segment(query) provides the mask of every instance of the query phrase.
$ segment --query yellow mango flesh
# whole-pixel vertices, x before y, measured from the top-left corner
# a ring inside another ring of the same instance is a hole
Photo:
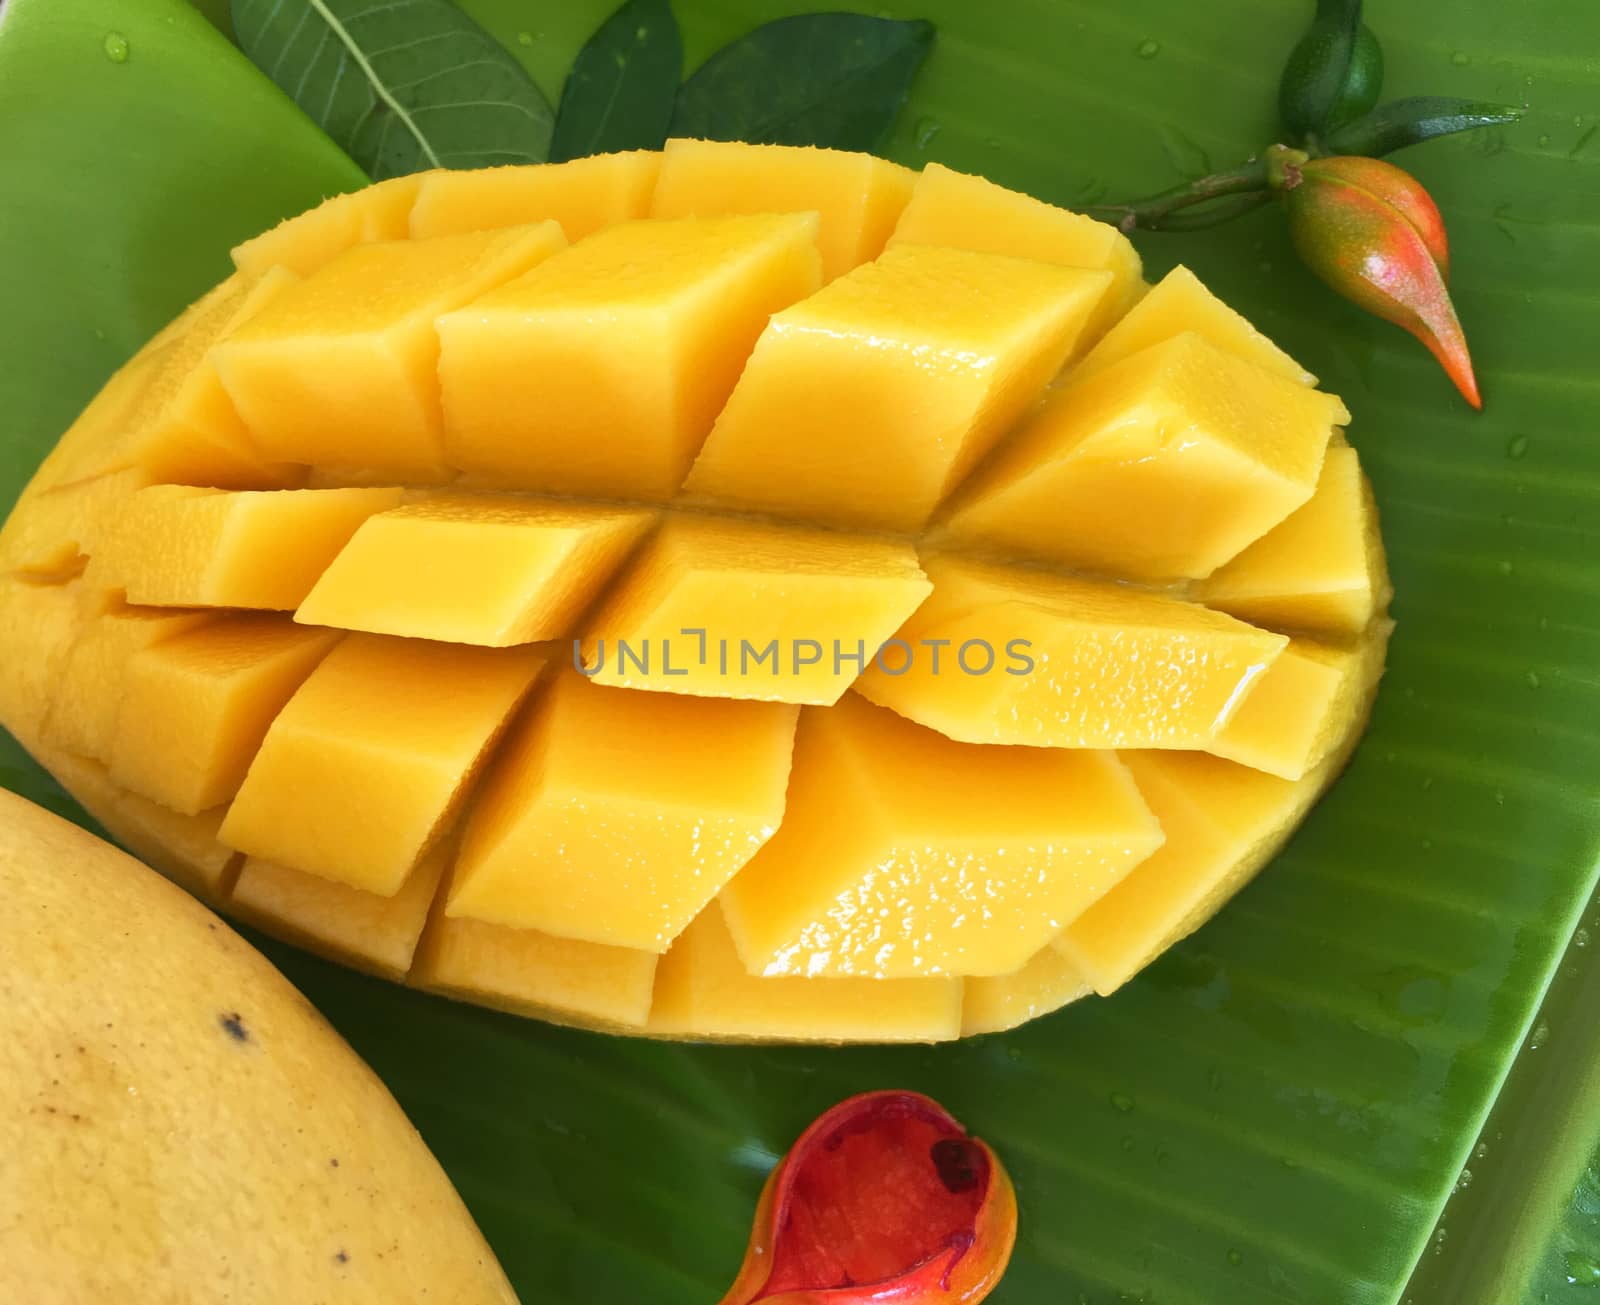
[[[151,484],[150,474],[141,468],[132,468],[30,493],[29,511],[14,514],[0,533],[0,574],[12,573],[37,583],[53,583],[71,578],[82,570],[90,553],[96,550],[108,519],[129,495]]]
[[[584,240],[532,272],[438,323],[446,441],[452,465],[487,483],[559,493],[664,500],[675,494],[770,314],[815,291],[820,275],[814,215],[765,215],[618,224]]]
[[[665,144],[649,214],[657,219],[780,212],[817,212],[820,219],[819,245],[824,283],[880,255],[911,193],[917,175],[906,168],[871,155],[830,149],[674,138]]]
[[[62,664],[43,732],[45,741],[54,749],[106,763],[111,759],[122,689],[130,659],[140,650],[215,620],[212,614],[192,611],[117,607],[85,623]]]
[[[805,708],[798,731],[787,806],[781,828],[720,895],[728,923],[747,968],[760,975],[871,975],[902,979],[942,974],[995,975],[1014,971],[1162,842],[1162,834],[1124,769],[1111,754],[1085,750],[977,747],[954,742],[849,695],[832,709]]]
[[[97,761],[71,754],[46,751],[42,757],[54,776],[117,842],[163,875],[199,897],[225,897],[231,870],[239,855],[217,837],[222,813],[217,809],[195,815],[184,815],[127,790],[113,781],[106,766]]]
[[[307,624],[495,648],[572,635],[577,622],[657,517],[652,511],[506,495],[490,496],[440,493],[366,518],[300,604],[296,619]]]
[[[1349,729],[1351,716],[1361,696],[1359,649],[1323,646],[1304,639],[1293,640],[1247,695],[1227,724],[1213,736],[1207,751],[1290,780],[1297,780],[1316,767]]]
[[[30,750],[38,751],[43,729],[88,615],[80,582],[45,584],[21,577],[0,575],[0,650],[27,649],[27,655],[0,655],[0,725]],[[80,680],[80,688],[94,688]]]
[[[546,222],[529,226],[419,241],[391,241],[355,246],[280,294],[218,346],[214,356],[224,385],[256,445],[269,458],[359,470],[378,479],[425,483],[447,479],[440,408],[436,319],[524,273],[566,245],[559,226]]]
[[[303,277],[310,276],[350,248],[365,243],[402,240],[408,237],[411,210],[420,189],[430,174],[396,177],[351,193],[331,197],[315,208],[287,220],[232,249],[234,267],[247,276],[259,276],[278,266]]]
[[[68,478],[82,478],[137,467],[152,479],[226,488],[293,486],[305,480],[306,468],[261,455],[221,383],[211,350],[287,290],[296,278],[281,269],[272,269],[255,282],[235,275],[197,302],[180,319],[167,341],[153,347],[134,370],[144,377],[100,439],[82,447],[62,473]]]
[[[949,519],[945,537],[953,543],[1014,553],[1111,574],[1156,580],[1209,575],[1312,497],[1333,426],[1350,418],[1338,400],[1224,354],[1191,331],[1125,359],[1086,382],[1059,391],[968,491]]]
[[[647,215],[662,157],[656,152],[632,151],[599,155],[553,164],[515,165],[476,170],[442,169],[424,175],[409,217],[409,235],[413,240],[556,220],[570,242],[576,242],[605,227]]]
[[[1144,293],[1141,261],[1130,241],[1116,227],[1007,189],[981,177],[961,173],[932,162],[919,174],[909,202],[890,237],[889,245],[914,244],[968,249],[1111,273],[1111,279],[1091,313],[1082,338],[1091,343]]]
[[[1069,380],[1076,385],[1131,356],[1187,332],[1194,332],[1216,349],[1293,382],[1314,386],[1317,379],[1234,310],[1211,293],[1189,269],[1179,264],[1146,293],[1076,365]]]
[[[800,1041],[940,1041],[957,1037],[961,1030],[962,982],[959,978],[757,978],[742,963],[719,906],[713,903],[680,935],[658,965],[648,1029],[657,1035],[725,1040],[763,1040],[779,1037]]]
[[[292,286],[297,279],[282,268],[273,268],[253,282],[240,282],[231,293],[201,303],[202,311],[187,330],[167,347],[167,358],[106,454],[105,467],[139,466],[155,479],[223,488],[289,487],[304,482],[306,467],[261,453],[223,385],[211,350],[268,307]],[[234,287],[237,277],[220,288]]]
[[[1055,943],[1103,996],[1113,992],[1164,950],[1202,925],[1283,846],[1310,808],[1335,779],[1359,739],[1383,666],[1391,624],[1379,619],[1359,643],[1354,678],[1361,689],[1352,702],[1343,737],[1326,759],[1296,782],[1200,752],[1131,752],[1120,754],[1168,835],[1165,845],[1066,929]]]
[[[681,141],[668,153],[412,178],[333,202],[245,247],[242,270],[158,332],[69,428],[0,532],[0,718],[125,845],[198,893],[295,942],[380,975],[483,1004],[634,1035],[738,1041],[933,1041],[1012,1027],[1127,977],[1204,920],[1278,848],[1350,754],[1381,669],[1389,593],[1375,511],[1337,401],[1181,268],[1146,293],[1132,249],[1114,230],[947,170],[929,169],[905,208],[907,174],[879,160],[788,148]],[[228,386],[232,356],[290,373],[255,395],[295,452],[262,444]],[[493,436],[463,457],[448,421],[452,375]],[[698,483],[734,418],[742,428],[728,494]],[[1069,405],[1091,426],[1012,475]],[[479,274],[524,238],[559,251],[523,271]],[[1009,475],[1016,494],[971,533],[955,528]],[[768,347],[790,315],[810,333]],[[871,258],[899,212],[893,248]]]
[[[189,630],[134,652],[126,664],[110,752],[110,777],[114,783],[183,814],[197,814],[233,799],[273,719],[339,637],[337,632],[297,627],[284,616],[246,616]]]
[[[222,825],[221,839],[239,851],[382,895],[394,894],[456,811],[466,785],[543,665],[539,654],[523,649],[491,650],[351,634],[320,663],[273,722]]]
[[[364,520],[401,502],[399,489],[338,489],[223,492],[162,484],[138,490],[107,514],[108,524],[84,577],[89,584],[124,593],[131,604],[294,611]]]
[[[1312,499],[1195,587],[1195,597],[1248,621],[1316,633],[1345,636],[1363,631],[1390,596],[1376,506],[1361,471],[1356,451],[1340,441],[1329,448]]]
[[[466,824],[446,913],[610,945],[661,952],[765,842],[782,819],[797,710],[791,706],[636,693],[592,684],[567,667],[540,693],[516,728]]]
[[[1316,795],[1315,790],[1222,759],[1195,753],[1128,753],[1124,759],[1168,835],[1168,844],[1068,928],[1056,944],[1103,996],[1113,992],[1183,931],[1187,919],[1206,912],[1207,899],[1229,895],[1280,843]]]
[[[964,1036],[1005,1031],[1054,1011],[1091,993],[1092,988],[1077,967],[1060,948],[1053,945],[1044,947],[1014,973],[990,977],[976,977],[966,980],[960,1033]]]
[[[228,900],[242,918],[283,933],[302,946],[382,977],[399,980],[408,974],[428,915],[454,847],[444,839],[420,861],[393,895],[385,896],[255,858],[244,859]]]
[[[35,473],[19,503],[37,500],[45,492],[104,476],[105,451],[116,446],[133,421],[141,399],[157,377],[167,357],[167,345],[159,334],[110,378],[69,427]],[[163,334],[174,333],[200,305],[195,305],[177,318]],[[6,536],[16,527],[21,513],[14,513],[6,525]],[[220,286],[205,298],[225,292]]]
[[[1286,646],[1288,639],[1191,603],[1125,586],[934,554],[923,559],[934,592],[897,635],[898,647],[886,651],[856,685],[861,695],[952,738],[975,744],[1021,744],[1054,748],[1189,748],[1206,747]]]
[[[775,317],[761,335],[684,488],[694,502],[852,526],[906,531],[922,527],[946,495],[1037,397],[1077,341],[1109,275],[954,249],[906,245],[890,250]]]
[[[685,694],[817,704],[835,703],[878,649],[919,605],[931,589],[911,547],[893,540],[684,514],[671,518],[613,589],[605,605],[588,620],[584,670],[598,683]]]
[[[552,936],[532,929],[517,929],[436,913],[425,930],[407,981],[427,990],[539,1018],[618,1031],[639,1031],[648,1017],[658,957],[655,952]]]

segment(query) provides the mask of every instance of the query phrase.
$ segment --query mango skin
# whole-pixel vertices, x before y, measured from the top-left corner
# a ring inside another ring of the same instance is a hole
[[[457,1193],[383,1084],[268,961],[188,895],[110,845],[9,793],[0,796],[0,1132],[0,1300],[46,1305],[109,1301],[124,1305],[279,1305],[318,1301],[379,1305],[422,1298],[470,1305],[515,1305],[515,1295]]]

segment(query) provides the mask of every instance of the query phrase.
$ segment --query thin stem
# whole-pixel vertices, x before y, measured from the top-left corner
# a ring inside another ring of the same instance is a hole
[[[1273,196],[1271,191],[1262,191],[1236,195],[1205,206],[1175,213],[1148,223],[1144,229],[1168,232],[1200,230],[1232,220],[1269,202]]]
[[[1159,229],[1163,219],[1180,210],[1226,196],[1265,192],[1269,184],[1267,161],[1264,157],[1252,160],[1234,169],[1216,173],[1170,189],[1145,199],[1128,203],[1090,206],[1082,210],[1087,214],[1113,223],[1126,232],[1136,229]]]

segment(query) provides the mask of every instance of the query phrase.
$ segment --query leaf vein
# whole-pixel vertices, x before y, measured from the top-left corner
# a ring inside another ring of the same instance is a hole
[[[443,166],[431,143],[416,125],[411,114],[399,100],[391,93],[345,26],[329,8],[326,0],[308,0],[309,6],[319,14],[349,51],[352,59],[367,78],[374,92],[404,125],[414,138],[424,158],[434,167]],[[407,0],[397,0],[397,5]]]

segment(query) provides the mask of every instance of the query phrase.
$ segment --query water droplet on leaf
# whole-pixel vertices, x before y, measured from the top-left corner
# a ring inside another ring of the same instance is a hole
[[[1243,1259],[1242,1254],[1236,1249],[1230,1248],[1227,1252],[1226,1258],[1230,1265],[1237,1266],[1241,1264]]]
[[[1600,1261],[1593,1257],[1576,1251],[1568,1251],[1565,1256],[1566,1280],[1570,1286],[1600,1286]]]
[[[918,120],[915,127],[914,138],[915,147],[919,150],[925,150],[942,128],[942,123],[936,118],[929,116],[924,116]]]
[[[130,52],[129,42],[125,36],[118,32],[110,32],[105,37],[103,46],[106,57],[112,62],[119,64],[127,62]]]
[[[1118,1112],[1129,1113],[1135,1108],[1135,1101],[1131,1096],[1123,1092],[1118,1091],[1111,1094],[1110,1099],[1111,1103]]]
[[[1162,47],[1160,42],[1152,39],[1145,39],[1136,48],[1136,53],[1139,58],[1148,60],[1156,57],[1161,51]]]
[[[1471,56],[1464,51],[1459,50],[1452,53],[1451,58],[1451,62],[1454,66],[1461,67],[1468,66],[1471,62]]]
[[[1520,459],[1525,456],[1529,445],[1529,437],[1524,434],[1519,434],[1512,437],[1508,442],[1506,449],[1507,456],[1512,459]]]
[[[525,47],[531,47],[534,43],[534,34],[528,31],[519,31],[517,35],[518,44]]]

